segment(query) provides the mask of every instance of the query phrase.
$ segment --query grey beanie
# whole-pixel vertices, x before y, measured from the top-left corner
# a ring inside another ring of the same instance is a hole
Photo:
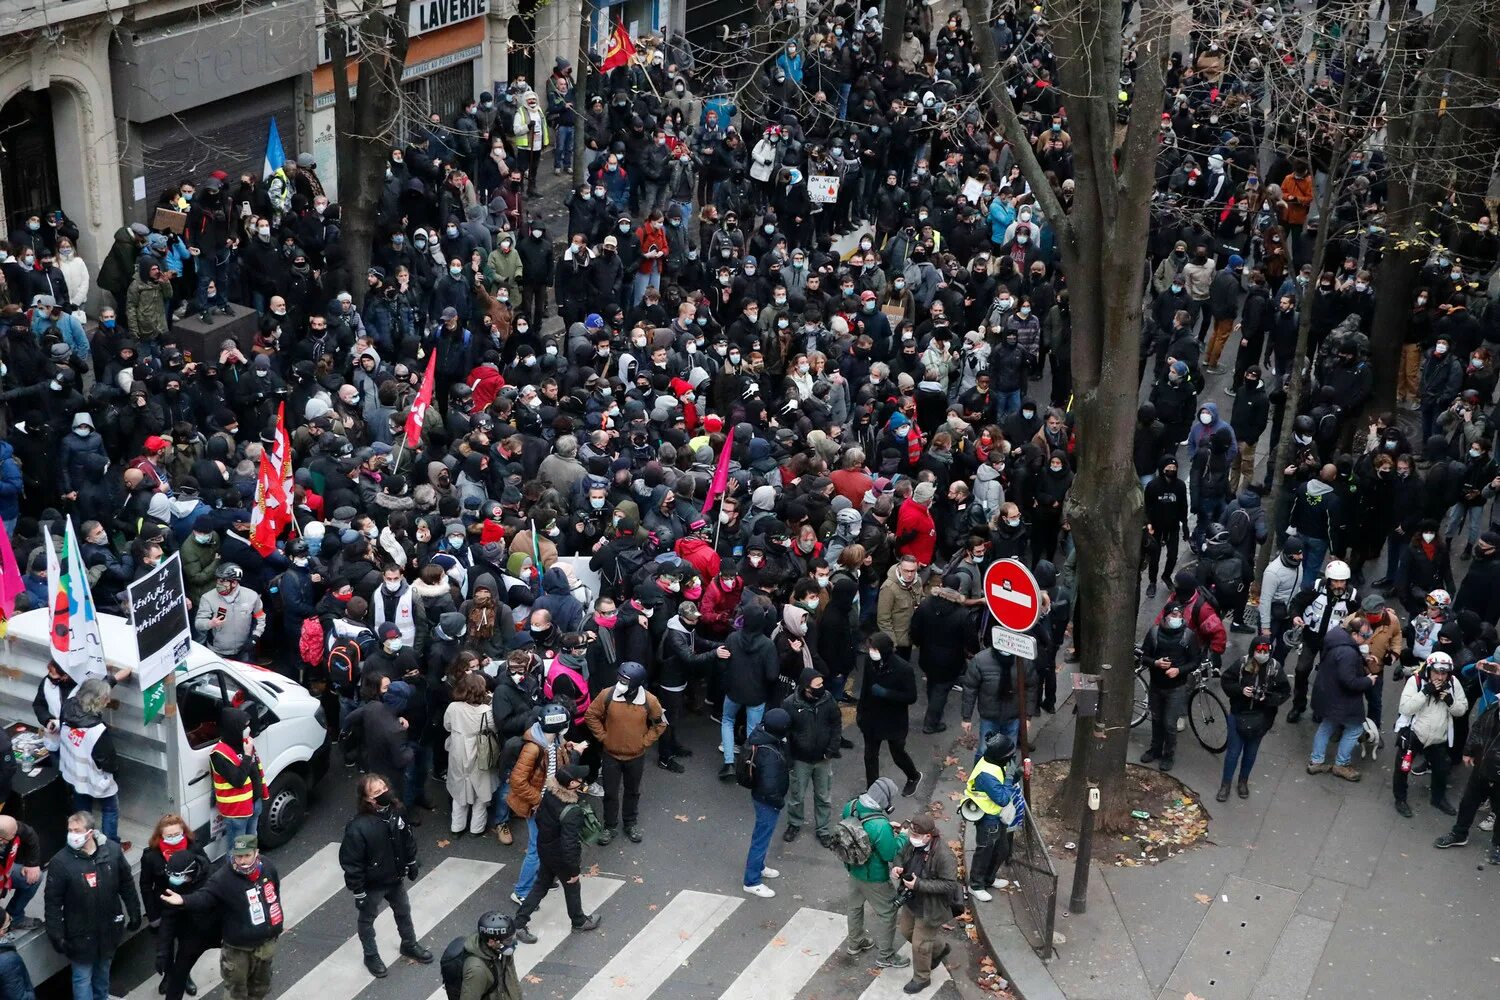
[[[898,792],[897,786],[893,779],[886,777],[879,777],[859,799],[860,803],[868,807],[880,809],[884,812],[890,812]]]
[[[774,509],[776,496],[774,487],[765,485],[755,489],[752,494],[752,508],[763,511],[770,511]]]

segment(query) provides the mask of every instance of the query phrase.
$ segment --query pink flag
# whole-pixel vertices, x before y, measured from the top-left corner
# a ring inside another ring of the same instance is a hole
[[[13,549],[11,541],[3,521],[0,521],[0,619],[7,621],[14,615],[16,598],[24,590],[24,584]],[[3,622],[0,622],[0,636],[4,635]]]
[[[726,434],[726,438],[717,462],[714,476],[705,496],[702,510],[706,518],[715,501],[725,492],[728,483],[730,457],[733,441],[733,434]]]

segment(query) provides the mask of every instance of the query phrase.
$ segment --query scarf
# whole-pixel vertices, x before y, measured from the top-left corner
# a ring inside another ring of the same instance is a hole
[[[924,441],[922,433],[915,423],[911,423],[909,432],[906,439],[908,463],[915,467],[920,461],[924,448]]]

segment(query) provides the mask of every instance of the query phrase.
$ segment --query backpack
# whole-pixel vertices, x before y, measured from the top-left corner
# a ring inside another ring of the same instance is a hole
[[[443,986],[449,1000],[459,1000],[461,992],[463,976],[463,968],[467,955],[464,936],[460,936],[452,939],[443,952],[439,961],[439,967]]]
[[[748,742],[737,748],[735,763],[735,775],[737,783],[742,787],[753,790],[755,786],[755,757],[757,751],[764,748],[777,753],[774,747],[759,745],[753,745]]]
[[[324,665],[325,657],[324,651],[325,639],[321,617],[313,615],[303,621],[299,637],[298,652],[303,662],[309,666],[315,667]]]
[[[612,577],[604,583],[605,592],[612,591],[616,600],[626,600],[633,596],[635,581],[639,572],[652,560],[652,554],[645,544],[634,547],[623,547],[617,550]]]
[[[525,735],[523,734],[506,739],[500,749],[498,770],[496,768],[497,779],[503,784],[508,780],[515,767],[522,749],[526,741]]]
[[[582,820],[579,833],[581,842],[591,845],[597,845],[604,828],[602,823],[592,808],[581,803],[574,803],[566,806],[561,815],[565,816],[572,810],[579,810],[582,815]]]
[[[336,639],[326,655],[325,664],[331,683],[340,691],[349,691],[358,685],[361,674],[360,665],[363,654],[362,648],[353,637]]]
[[[266,610],[270,611],[279,617],[284,613],[284,603],[282,591],[284,572],[274,576],[268,583],[264,602]]]
[[[865,826],[866,820],[877,817],[858,817],[851,810],[851,814],[839,820],[835,827],[831,847],[832,852],[848,867],[857,867],[866,864],[873,853],[873,845]]]

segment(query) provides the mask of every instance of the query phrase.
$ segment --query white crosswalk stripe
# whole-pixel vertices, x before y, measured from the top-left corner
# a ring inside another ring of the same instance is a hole
[[[450,857],[439,864],[410,888],[414,931],[419,938],[425,936],[444,918],[464,905],[465,901],[501,869],[502,864]],[[352,1000],[374,979],[363,965],[363,951],[357,936],[351,936],[327,959],[280,995],[283,1000]],[[383,958],[389,962],[395,959],[400,942],[392,914],[386,907],[375,921],[377,942]]]
[[[539,938],[536,945],[518,945],[515,955],[518,976],[524,976],[546,959],[551,952],[571,935],[571,926],[562,892],[555,888],[548,895],[529,923],[528,929]],[[585,913],[592,913],[606,901],[624,884],[622,880],[599,877],[581,879],[582,902]],[[440,986],[428,1000],[444,1000],[446,993]]]
[[[881,974],[873,979],[870,986],[861,994],[859,1000],[904,1000],[909,995],[904,993],[904,987],[911,979],[911,968],[887,968],[881,970]],[[939,965],[932,970],[929,987],[916,995],[920,997],[931,997],[945,983],[949,981],[950,976],[945,966]],[[910,951],[908,947],[904,952],[910,958]]]
[[[743,901],[737,898],[685,889],[675,897],[576,994],[574,1000],[646,1000],[691,956]]]
[[[720,1000],[794,1000],[801,988],[836,950],[846,935],[846,921],[843,914],[803,907],[778,932],[722,996]]]
[[[290,873],[281,873],[281,892],[285,915],[285,931],[290,930],[344,888],[343,874],[338,862],[339,843],[328,843]],[[216,948],[207,951],[194,966],[192,975],[201,996],[221,983],[219,959],[220,951]],[[128,995],[126,1000],[154,1000],[160,976],[152,976]]]

